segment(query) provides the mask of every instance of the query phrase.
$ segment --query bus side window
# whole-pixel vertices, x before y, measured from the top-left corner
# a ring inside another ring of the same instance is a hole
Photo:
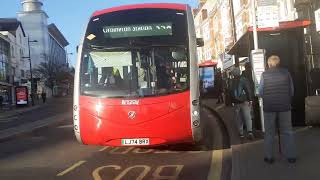
[[[81,76],[82,76],[81,80],[82,80],[81,84],[85,85],[89,83],[90,79],[90,77],[88,71],[88,65],[89,59],[87,55],[85,55],[84,54],[83,59],[81,66]]]

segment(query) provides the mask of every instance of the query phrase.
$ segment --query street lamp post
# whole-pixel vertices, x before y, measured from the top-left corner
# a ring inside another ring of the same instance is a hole
[[[24,58],[28,58],[29,60],[30,75],[31,81],[30,80],[31,84],[31,96],[32,106],[34,106],[34,99],[33,84],[33,80],[32,67],[31,58],[30,47],[30,43],[33,42],[39,42],[36,40],[32,40],[31,42],[28,35],[28,55],[30,56],[26,57],[22,57]]]

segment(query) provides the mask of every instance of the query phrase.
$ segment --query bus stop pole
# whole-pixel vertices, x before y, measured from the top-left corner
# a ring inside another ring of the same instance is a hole
[[[251,0],[252,11],[253,17],[253,35],[254,45],[254,49],[257,50],[259,49],[258,38],[257,25],[256,20],[257,22],[256,15],[256,2],[255,0]],[[261,128],[263,132],[265,132],[264,121],[263,104],[262,98],[261,97],[257,98],[259,99],[260,117],[261,121]],[[252,60],[251,63],[253,63]],[[258,81],[257,83],[259,83]]]

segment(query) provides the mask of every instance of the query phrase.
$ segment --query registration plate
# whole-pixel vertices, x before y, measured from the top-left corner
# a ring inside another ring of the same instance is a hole
[[[126,146],[137,145],[149,145],[149,138],[138,138],[136,139],[122,139],[122,145]]]

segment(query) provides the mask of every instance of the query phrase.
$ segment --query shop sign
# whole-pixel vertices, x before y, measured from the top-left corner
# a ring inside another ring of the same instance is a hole
[[[320,7],[319,9],[315,11],[315,18],[316,28],[317,32],[320,32]]]
[[[17,87],[15,88],[16,96],[16,104],[19,105],[24,105],[28,104],[28,88],[25,86],[19,86],[21,87]]]
[[[230,55],[225,53],[221,55],[223,70],[227,69],[231,67],[235,64],[235,59],[233,55]]]

